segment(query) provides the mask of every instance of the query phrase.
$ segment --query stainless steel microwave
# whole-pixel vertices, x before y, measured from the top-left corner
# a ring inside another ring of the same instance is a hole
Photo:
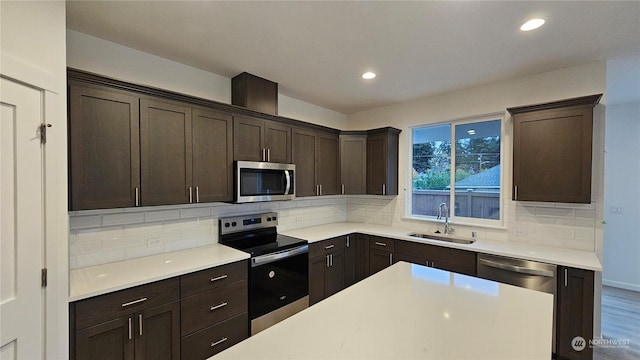
[[[240,203],[282,200],[290,200],[295,198],[295,164],[287,164],[264,162],[237,161],[235,164],[235,202]]]

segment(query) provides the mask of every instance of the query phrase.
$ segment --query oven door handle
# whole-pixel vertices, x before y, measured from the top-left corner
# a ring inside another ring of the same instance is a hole
[[[263,255],[259,256],[253,258],[251,266],[254,267],[286,258],[309,252],[308,251],[308,245],[304,245],[302,246],[270,254]]]

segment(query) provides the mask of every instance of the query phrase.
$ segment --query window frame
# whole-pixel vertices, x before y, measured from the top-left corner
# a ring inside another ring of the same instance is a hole
[[[505,152],[507,139],[506,134],[506,126],[505,121],[506,117],[504,112],[496,112],[487,114],[447,120],[430,123],[424,123],[417,125],[409,126],[409,140],[407,146],[409,156],[407,157],[408,165],[406,168],[405,183],[407,191],[405,193],[405,219],[428,222],[440,223],[444,223],[445,219],[437,220],[436,216],[421,215],[413,214],[413,180],[412,176],[413,162],[413,151],[414,129],[436,126],[450,125],[451,157],[450,170],[450,182],[451,186],[450,190],[448,207],[450,212],[449,223],[459,225],[464,225],[489,228],[505,229],[506,215],[506,191],[508,187],[506,183]],[[496,220],[456,216],[452,206],[455,201],[456,145],[455,130],[457,125],[460,125],[483,122],[494,120],[500,120],[500,164],[499,219]]]

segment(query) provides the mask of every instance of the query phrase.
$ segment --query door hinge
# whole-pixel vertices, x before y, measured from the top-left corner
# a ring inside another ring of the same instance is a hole
[[[45,268],[44,267],[41,271],[41,287],[46,287],[47,285],[47,269]]]
[[[46,138],[47,128],[53,126],[50,124],[44,124],[44,123],[39,126],[39,132],[40,136],[41,144],[45,144],[46,142]]]

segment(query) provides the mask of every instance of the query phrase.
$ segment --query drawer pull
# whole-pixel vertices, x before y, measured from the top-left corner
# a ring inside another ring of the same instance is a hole
[[[141,303],[147,301],[147,298],[142,298],[137,300],[136,300],[122,304],[122,307],[125,308],[125,307]]]
[[[210,282],[213,282],[218,281],[224,279],[228,277],[229,276],[225,274],[225,275],[220,276],[213,278],[210,279]]]
[[[331,245],[325,246],[326,251],[327,250],[332,248],[336,245],[332,244]]]
[[[213,342],[211,343],[211,347],[213,347],[222,343],[228,340],[226,337],[223,338],[215,342]]]
[[[132,319],[130,316],[128,319],[128,339],[131,340],[132,340]]]
[[[379,242],[375,242],[375,245],[381,246],[385,246],[386,248],[387,244],[385,243]]]
[[[228,305],[228,303],[224,302],[218,305],[212,306],[211,305],[210,311],[211,311],[224,307]]]

